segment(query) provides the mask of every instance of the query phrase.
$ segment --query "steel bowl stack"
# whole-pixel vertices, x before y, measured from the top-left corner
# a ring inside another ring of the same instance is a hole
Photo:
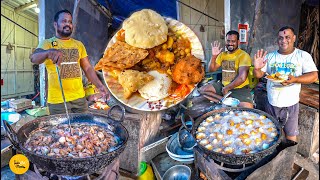
[[[174,134],[173,134],[169,140],[166,145],[166,150],[171,158],[177,161],[181,162],[185,164],[192,164],[194,160],[194,153],[192,152],[183,150],[179,145],[178,140],[178,132]]]

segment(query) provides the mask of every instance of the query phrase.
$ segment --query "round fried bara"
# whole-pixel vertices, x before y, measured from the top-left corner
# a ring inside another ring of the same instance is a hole
[[[192,55],[179,60],[174,66],[172,72],[172,76],[173,80],[179,84],[185,84],[187,85],[199,83],[203,78],[205,73],[204,70],[204,68],[201,63],[201,60],[197,59],[196,57]]]

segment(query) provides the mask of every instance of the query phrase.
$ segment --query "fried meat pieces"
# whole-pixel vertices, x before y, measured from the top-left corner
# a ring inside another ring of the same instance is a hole
[[[187,85],[199,83],[203,78],[205,73],[204,68],[201,63],[201,60],[197,59],[196,57],[192,55],[193,56],[188,56],[184,58],[179,60],[174,66],[172,70],[172,77],[175,82],[179,84],[183,84]]]

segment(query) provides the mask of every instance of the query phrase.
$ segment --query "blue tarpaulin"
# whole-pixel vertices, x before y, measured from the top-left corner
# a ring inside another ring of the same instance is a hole
[[[133,12],[143,9],[151,9],[157,12],[163,16],[170,17],[176,19],[177,19],[177,14],[176,1],[174,0],[98,0],[98,2],[109,10],[112,14],[112,25],[114,29],[118,29],[122,23],[124,19],[128,18]]]

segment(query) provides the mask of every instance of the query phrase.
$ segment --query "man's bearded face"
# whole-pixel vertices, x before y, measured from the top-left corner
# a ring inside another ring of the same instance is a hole
[[[237,35],[231,34],[233,35],[227,35],[226,45],[225,45],[228,51],[231,52],[235,51],[238,47],[238,42]]]
[[[71,15],[67,13],[63,13],[59,15],[59,18],[57,22],[57,33],[62,37],[69,37],[72,33],[73,30],[72,19]]]

